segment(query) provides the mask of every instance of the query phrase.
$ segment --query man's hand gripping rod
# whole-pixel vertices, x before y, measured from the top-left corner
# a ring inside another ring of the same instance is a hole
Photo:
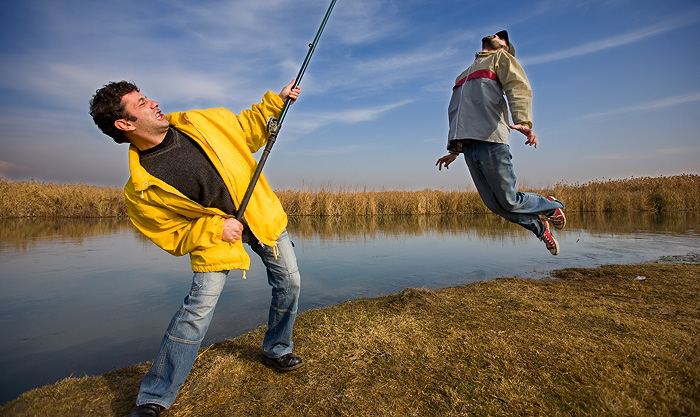
[[[249,185],[236,213],[236,220],[241,221],[244,213],[263,168],[266,161],[273,146],[289,107],[292,101],[291,98],[287,98],[278,119],[270,118],[267,124],[267,128],[270,134],[268,140]],[[309,50],[302,65],[293,85],[292,90],[300,84],[301,80],[320,37],[324,29],[336,1],[332,0],[319,29],[313,41],[309,46]]]

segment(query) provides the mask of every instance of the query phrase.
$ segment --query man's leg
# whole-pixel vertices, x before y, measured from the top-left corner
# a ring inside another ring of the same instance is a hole
[[[272,296],[268,320],[268,327],[263,342],[263,358],[265,363],[284,371],[295,369],[303,365],[301,359],[292,354],[293,342],[291,341],[294,322],[297,314],[301,279],[292,243],[286,230],[278,238],[276,247],[270,247],[254,241],[250,243],[251,247],[260,257],[266,267],[268,280],[272,288]]]
[[[182,306],[174,316],[164,335],[159,351],[151,368],[142,381],[136,404],[158,404],[168,409],[175,400],[177,394],[187,377],[197,356],[202,341],[206,333],[213,316],[214,310],[227,277],[228,271],[206,273],[195,273],[190,293],[184,300]]]
[[[540,239],[545,233],[547,228],[538,216],[551,214],[558,208],[564,207],[560,201],[550,200],[538,194],[518,192],[516,188],[516,180],[508,145],[483,142],[465,146],[465,158],[476,187],[486,206],[495,213],[531,231]]]

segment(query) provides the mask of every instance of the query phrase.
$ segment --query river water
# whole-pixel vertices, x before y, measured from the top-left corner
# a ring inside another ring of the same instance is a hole
[[[192,275],[187,257],[173,258],[144,238],[124,219],[75,220],[0,219],[0,335],[0,404],[15,398],[23,392],[71,376],[96,375],[152,359],[168,322],[189,290]],[[593,267],[605,264],[653,261],[665,257],[697,256],[700,251],[700,212],[666,214],[644,213],[570,215],[566,230],[555,233],[561,247],[560,256],[551,256],[532,234],[493,215],[380,217],[345,219],[291,218],[289,227],[302,275],[301,311],[332,305],[348,300],[390,294],[408,287],[441,288],[501,277],[541,278],[556,269],[572,267]],[[240,335],[266,322],[270,293],[261,261],[252,253],[252,266],[244,281],[240,272],[232,271],[220,300],[204,345]]]

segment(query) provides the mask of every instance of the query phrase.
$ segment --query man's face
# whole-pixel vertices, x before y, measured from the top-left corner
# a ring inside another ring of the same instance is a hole
[[[118,119],[126,122],[127,130],[135,134],[145,136],[153,134],[160,134],[167,131],[169,124],[159,107],[159,103],[155,101],[147,99],[144,95],[137,91],[132,91],[122,97],[122,103],[127,113],[135,120],[129,121],[125,119]]]
[[[506,41],[498,37],[498,35],[490,35],[482,38],[482,48],[485,49],[495,51],[501,49],[506,49],[507,47]]]

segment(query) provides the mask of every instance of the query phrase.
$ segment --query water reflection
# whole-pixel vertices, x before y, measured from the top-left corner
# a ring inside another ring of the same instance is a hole
[[[515,236],[529,237],[530,233],[496,215],[482,214],[467,214],[463,215],[388,216],[359,217],[291,217],[289,228],[295,235],[352,239],[363,236],[374,238],[379,232],[383,235],[401,235],[414,236],[428,233],[449,234],[469,233],[479,237],[496,238]],[[647,212],[630,212],[628,213],[592,213],[568,214],[569,222],[567,226],[567,232],[584,230],[589,232],[625,234],[636,233],[640,231],[684,233],[691,229],[697,229],[700,219],[700,212],[679,212],[669,213]]]
[[[72,375],[96,374],[151,359],[170,318],[189,289],[191,276],[188,257],[173,258],[144,238],[124,219],[0,219],[0,283],[0,332],[4,338],[0,350],[0,402],[8,401],[26,390]],[[562,247],[562,254],[553,258],[530,233],[493,215],[405,216],[340,218],[290,217],[289,231],[296,245],[302,276],[301,310],[332,305],[350,299],[375,296],[399,291],[406,287],[439,288],[504,276],[539,277],[556,268],[595,266],[608,263],[632,263],[700,251],[698,232],[700,213],[684,212],[667,214],[643,213],[570,215],[567,230],[556,234]],[[265,323],[269,293],[263,265],[254,257],[247,281],[238,273],[230,274],[205,344],[233,337]]]
[[[69,242],[80,244],[87,238],[95,236],[126,232],[132,233],[132,229],[128,220],[115,218],[83,219],[60,218],[56,219],[43,219],[22,218],[18,219],[0,219],[0,249],[5,250],[11,246],[16,250],[26,251],[39,243],[54,242]]]
[[[495,215],[474,214],[456,215],[451,215],[340,217],[297,216],[289,218],[289,231],[296,236],[309,237],[352,239],[359,237],[375,238],[377,234],[414,236],[429,233],[459,234],[469,232],[481,237],[500,237],[505,234],[528,235],[529,233]],[[80,219],[62,218],[55,219],[31,218],[16,219],[0,219],[0,248],[12,245],[17,249],[26,249],[36,242],[57,241],[72,241],[77,244],[87,237],[123,233],[134,233],[140,240],[149,241],[134,230],[128,219],[110,218]],[[653,232],[657,231],[681,233],[697,228],[700,221],[700,212],[684,212],[662,213],[655,212],[595,213],[569,214],[568,231],[583,230],[594,232],[627,234],[642,231]]]

